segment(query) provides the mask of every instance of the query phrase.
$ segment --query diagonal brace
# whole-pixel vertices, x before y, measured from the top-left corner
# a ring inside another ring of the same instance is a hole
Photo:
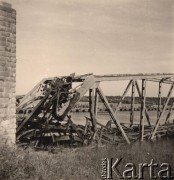
[[[102,91],[100,87],[99,88],[98,86],[97,91],[101,99],[106,107],[109,111],[111,117],[117,127],[118,127],[127,143],[130,144],[130,142],[126,134],[121,125],[119,121],[116,117],[116,115],[115,115],[113,110],[110,105],[107,99]]]

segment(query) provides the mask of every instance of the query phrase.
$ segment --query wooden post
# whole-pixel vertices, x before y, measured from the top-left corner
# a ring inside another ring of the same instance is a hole
[[[102,127],[101,126],[99,138],[99,143],[101,143],[103,132],[104,128]]]
[[[138,93],[140,98],[141,98],[141,102],[142,100],[142,98],[139,86],[137,81],[135,81],[135,83],[137,90]],[[145,108],[145,113],[147,120],[147,121],[149,125],[150,127],[151,125],[149,115],[148,115],[146,107]]]
[[[142,96],[141,101],[142,99],[141,104],[140,119],[140,138],[142,142],[144,138],[144,123],[145,109],[146,95],[146,80],[142,80],[142,91],[141,98]]]
[[[98,94],[96,88],[95,91],[95,98],[94,111],[94,115],[95,119],[97,119],[98,109]]]
[[[162,81],[160,81],[159,84],[158,97],[158,105],[157,114],[157,118],[158,120],[161,112],[161,101],[162,87]]]
[[[154,139],[156,133],[158,128],[163,116],[167,106],[171,97],[172,91],[173,91],[174,83],[173,83],[170,88],[167,96],[167,99],[163,106],[162,111],[160,114],[159,118],[157,119],[156,124],[153,130],[152,131],[151,140]]]
[[[89,119],[86,118],[86,122],[85,126],[84,135],[86,135],[89,122]]]
[[[95,96],[94,98],[95,91],[94,93],[95,89],[94,88],[93,89],[89,89],[89,101],[90,105],[89,103],[90,116],[92,121],[93,130],[95,133],[96,129],[96,125],[95,112],[94,113],[95,109],[94,110],[95,106],[95,98],[94,100]]]
[[[130,142],[120,123],[115,114],[114,113],[114,112],[109,103],[107,99],[102,91],[100,87],[98,87],[97,90],[98,93],[105,106],[109,111],[110,115],[116,126],[117,127],[118,127],[127,143],[130,144]]]
[[[130,124],[132,125],[133,124],[134,116],[134,108],[135,94],[135,82],[133,79],[132,83],[132,87],[131,100],[131,105],[130,118]]]
[[[168,113],[165,121],[167,123],[171,115],[172,110],[174,106],[174,102],[173,101],[172,105],[171,105]]]

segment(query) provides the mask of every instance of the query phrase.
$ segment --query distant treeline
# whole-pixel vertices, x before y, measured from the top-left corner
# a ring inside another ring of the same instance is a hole
[[[158,98],[156,97],[146,97],[146,104],[153,105],[158,104]],[[108,101],[111,103],[119,103],[121,99],[121,96],[107,96]],[[131,102],[131,98],[130,96],[126,96],[124,100],[121,102],[124,104],[130,104]],[[89,97],[88,96],[84,96],[83,98],[82,96],[81,102],[87,102],[89,101]],[[135,97],[135,104],[140,104],[141,102],[141,101],[140,97]],[[173,104],[171,103],[174,102],[174,97],[172,97],[169,102],[169,105]],[[164,98],[161,98],[161,101],[163,105],[164,103],[166,99],[167,98],[162,97]],[[100,98],[99,101],[100,102],[101,102]]]
[[[153,105],[159,104],[158,103],[158,98],[156,97],[146,97],[146,104]],[[121,99],[121,96],[107,96],[108,101],[111,103],[119,103]],[[131,98],[130,96],[126,96],[124,100],[121,102],[124,104],[130,104],[131,102]],[[88,96],[84,96],[83,98],[82,96],[81,102],[87,102],[89,101],[89,97]],[[141,99],[139,97],[135,97],[135,104],[139,104],[141,103]],[[174,102],[174,97],[172,97],[169,102],[169,106],[170,105]],[[20,99],[25,96],[23,95],[18,95],[17,94],[16,99]],[[164,103],[166,99],[166,98],[163,97],[161,100],[162,102],[163,105]],[[99,102],[101,102],[100,98],[99,97]]]

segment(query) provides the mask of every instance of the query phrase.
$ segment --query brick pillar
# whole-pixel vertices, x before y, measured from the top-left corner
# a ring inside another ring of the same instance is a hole
[[[16,11],[12,8],[10,4],[4,2],[0,2],[0,142],[5,142],[9,144],[15,143],[16,120],[16,110],[15,101],[16,103],[15,96],[16,73]]]

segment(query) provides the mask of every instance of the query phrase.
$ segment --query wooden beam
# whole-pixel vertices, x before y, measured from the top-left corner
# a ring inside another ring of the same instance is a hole
[[[137,81],[135,81],[135,83],[137,90],[138,93],[140,98],[141,98],[141,102],[142,101],[142,97],[139,86]],[[147,109],[145,107],[145,113],[147,121],[149,125],[150,127],[151,125],[149,116],[147,112]]]
[[[94,75],[96,82],[106,81],[110,81],[125,80],[141,80],[146,79],[161,78],[159,79],[165,78],[174,77],[174,74],[173,73],[163,74],[165,73],[161,74],[157,73],[158,74],[118,74],[102,75]]]
[[[89,89],[89,102],[90,104],[89,105],[90,117],[92,121],[92,125],[94,133],[96,130],[96,125],[95,112],[94,113],[95,109],[95,96],[94,98],[95,92],[94,93],[95,89],[96,88],[91,88],[93,89]]]
[[[134,109],[135,95],[135,82],[133,79],[132,83],[132,87],[131,98],[131,105],[130,118],[130,124],[132,125],[133,124],[134,116]]]
[[[173,84],[174,80],[170,79],[172,80],[168,79],[170,80],[165,80],[162,78],[158,79],[155,78],[151,79],[147,79],[147,81],[158,82],[158,84],[161,80],[164,84]]]
[[[88,77],[87,77],[83,83],[82,84],[80,88],[76,90],[76,92],[72,99],[70,99],[70,101],[69,105],[65,111],[64,112],[62,116],[62,119],[64,119],[70,111],[74,108],[76,103],[78,103],[83,96],[88,92],[90,88],[92,88],[95,84],[94,76],[92,75]]]
[[[157,114],[157,118],[158,120],[161,112],[161,101],[162,87],[162,81],[159,82],[158,95],[158,105]]]
[[[20,103],[17,108],[19,108],[25,103],[31,99],[33,97],[34,97],[36,96],[32,94],[35,94],[38,89],[46,80],[46,78],[45,78],[43,79],[38,83],[33,87],[35,88],[31,88],[33,89],[29,91],[20,101]]]
[[[79,95],[79,100],[85,95],[90,88],[94,86],[95,82],[94,76],[92,75],[87,78],[85,80],[82,84],[80,88],[76,90],[77,94],[78,92],[80,96]]]
[[[122,103],[122,102],[124,99],[127,93],[130,88],[132,81],[133,80],[130,80],[124,92],[123,93],[123,94],[120,101],[119,102],[116,109],[114,113],[116,114],[118,111]]]
[[[117,127],[118,127],[127,143],[129,144],[130,142],[120,123],[115,114],[114,113],[114,112],[109,103],[107,99],[102,91],[100,87],[98,87],[97,90],[98,93],[105,106],[109,111],[110,115],[116,126]]]
[[[98,109],[98,94],[96,88],[95,89],[95,100],[94,109],[94,113],[95,119],[97,119]]]
[[[86,118],[85,128],[84,133],[84,135],[86,135],[89,123],[89,118]]]
[[[163,106],[162,111],[160,114],[159,118],[157,119],[156,124],[153,130],[152,131],[151,140],[155,139],[154,138],[160,123],[165,112],[167,106],[171,97],[172,91],[173,91],[174,83],[173,83],[170,88],[167,96],[167,99]]]
[[[140,138],[142,142],[144,139],[144,124],[145,110],[146,95],[146,80],[142,80],[142,91],[141,98],[142,96],[141,101],[142,99],[141,104],[140,119]]]
[[[22,128],[34,115],[40,108],[41,105],[43,104],[50,94],[51,91],[49,91],[44,97],[37,105],[29,115],[27,118],[23,120],[21,124],[17,127],[16,132],[17,136],[19,132]]]
[[[174,107],[174,103],[173,101],[172,105],[171,105],[168,113],[165,121],[167,123],[168,122],[171,115],[171,113]]]

